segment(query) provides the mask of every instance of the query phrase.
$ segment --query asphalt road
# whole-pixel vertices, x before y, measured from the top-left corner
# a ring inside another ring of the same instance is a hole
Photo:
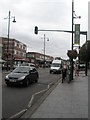
[[[16,114],[24,109],[26,109],[28,104],[30,100],[32,95],[37,92],[38,92],[47,88],[47,85],[53,82],[54,82],[60,78],[60,74],[51,74],[49,73],[49,69],[47,68],[43,69],[45,68],[40,68],[39,70],[38,68],[39,74],[39,79],[38,83],[33,83],[28,87],[17,87],[19,86],[13,87],[9,87],[5,84],[4,80],[5,76],[5,73],[3,73],[2,82],[3,86],[2,84],[2,117],[4,118],[8,118]]]

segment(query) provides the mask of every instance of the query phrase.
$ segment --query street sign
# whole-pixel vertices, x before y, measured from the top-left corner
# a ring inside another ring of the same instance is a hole
[[[80,24],[75,24],[75,37],[74,44],[80,44]]]

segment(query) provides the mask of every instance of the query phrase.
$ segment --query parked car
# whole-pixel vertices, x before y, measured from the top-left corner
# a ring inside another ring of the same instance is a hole
[[[39,76],[37,69],[35,67],[25,66],[20,66],[18,67],[11,72],[11,73],[6,76],[5,81],[7,85],[14,84],[20,84],[26,86],[27,86],[32,82],[38,82]]]
[[[14,68],[21,66],[27,66],[36,67],[34,63],[24,63],[20,64],[14,65]]]

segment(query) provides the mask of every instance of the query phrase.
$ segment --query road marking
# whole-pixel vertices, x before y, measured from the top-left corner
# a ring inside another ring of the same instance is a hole
[[[27,111],[27,109],[23,109],[23,110],[16,114],[7,119],[7,120],[11,120],[11,118],[18,118]]]

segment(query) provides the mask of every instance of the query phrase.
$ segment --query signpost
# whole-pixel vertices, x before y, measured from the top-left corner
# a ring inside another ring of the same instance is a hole
[[[80,24],[75,24],[75,37],[74,44],[79,44],[80,46]]]

